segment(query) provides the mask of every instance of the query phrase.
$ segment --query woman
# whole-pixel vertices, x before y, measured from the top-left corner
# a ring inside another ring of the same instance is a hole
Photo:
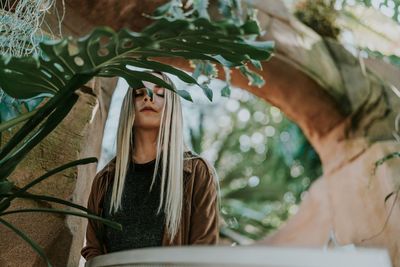
[[[171,246],[201,244],[217,244],[218,238],[217,184],[213,169],[205,160],[184,149],[181,103],[177,94],[149,82],[143,82],[146,88],[134,90],[129,88],[123,102],[117,136],[117,156],[94,178],[87,208],[96,214],[118,222],[124,227],[122,231],[112,229],[95,220],[89,220],[86,235],[86,245],[80,253],[88,260],[95,256],[128,249],[158,246]],[[152,73],[162,79],[174,87],[170,79],[164,73]],[[153,90],[150,96],[147,90]]]

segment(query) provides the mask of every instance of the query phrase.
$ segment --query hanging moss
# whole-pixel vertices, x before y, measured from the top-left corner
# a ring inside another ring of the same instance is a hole
[[[38,46],[39,42],[45,39],[46,34],[44,34],[41,28],[45,14],[51,9],[55,2],[55,0],[21,0],[17,1],[0,1],[0,55],[25,56],[35,54],[39,51]]]

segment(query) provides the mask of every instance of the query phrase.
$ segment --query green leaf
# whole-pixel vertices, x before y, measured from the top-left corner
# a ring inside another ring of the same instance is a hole
[[[203,74],[204,74],[208,77],[217,77],[218,73],[216,66],[208,61],[205,61],[204,65]]]
[[[129,70],[123,70],[115,68],[115,69],[111,67],[108,67],[107,70],[102,71],[98,74],[101,75],[103,77],[113,77],[118,76],[124,78],[127,82],[131,88],[135,89],[144,88],[144,86],[141,80],[137,78],[131,76],[129,72],[131,71]]]
[[[19,194],[14,198],[22,198],[36,200],[43,201],[52,202],[64,205],[81,210],[88,213],[92,213],[88,209],[84,207],[68,201],[61,199],[49,196],[32,194],[28,193],[21,193],[23,194]],[[13,197],[12,193],[5,196],[12,197]]]
[[[35,179],[16,192],[10,199],[12,199],[20,196],[24,193],[29,189],[42,181],[56,174],[72,167],[74,167],[80,165],[84,165],[97,162],[97,158],[93,157],[88,157],[90,158],[86,158],[70,162],[49,171],[43,175]]]
[[[180,19],[185,17],[184,13],[182,9],[182,2],[179,0],[172,0],[159,7],[153,12],[153,16],[148,16],[151,18],[156,19],[165,18],[169,18]]]
[[[213,97],[213,93],[211,89],[205,84],[200,86],[202,89],[207,98],[212,102]]]
[[[226,59],[219,55],[215,56],[213,56],[214,59],[224,66],[228,67],[229,68],[230,68],[242,65],[242,61],[237,62],[233,62]]]
[[[211,56],[209,56],[200,52],[186,51],[174,51],[176,50],[170,51],[161,51],[147,50],[141,52],[142,56],[146,59],[149,57],[177,57],[189,59],[209,60],[211,61],[218,62]]]
[[[232,9],[232,5],[231,1],[218,1],[218,9],[220,14],[222,15],[226,18],[231,18],[232,14],[233,13],[231,9]]]
[[[250,60],[250,61],[254,67],[255,67],[260,70],[261,70],[263,69],[260,61],[258,60]]]
[[[78,212],[76,212],[65,210],[56,209],[42,208],[35,208],[31,209],[23,209],[8,211],[1,213],[0,216],[2,216],[21,213],[34,212],[54,213],[59,214],[70,215],[91,219],[96,220],[101,222],[108,226],[113,228],[117,230],[122,230],[122,226],[119,224],[113,221],[111,221],[95,215]]]
[[[202,74],[203,62],[201,61],[196,61],[192,60],[191,62],[195,65],[195,68],[192,74],[192,77],[197,80],[200,76]]]
[[[256,35],[260,34],[260,28],[258,22],[254,20],[248,20],[243,24],[241,28],[243,29],[244,34],[256,34]]]
[[[156,17],[165,15],[166,13],[170,11],[171,7],[172,7],[173,1],[170,1],[158,7],[154,10],[153,15],[154,16]]]
[[[383,164],[387,161],[391,159],[398,158],[400,157],[400,152],[394,152],[390,154],[389,154],[377,161],[375,163],[374,173],[375,173],[378,167]]]
[[[189,92],[185,90],[177,90],[177,93],[183,98],[188,101],[193,102],[192,98]]]
[[[175,91],[173,87],[168,83],[162,79],[155,75],[145,72],[139,71],[129,70],[130,73],[135,74],[136,77],[143,81],[147,81],[160,86],[164,88],[168,89],[172,91]]]
[[[0,195],[3,194],[9,193],[13,187],[13,183],[7,180],[0,180]]]
[[[394,65],[398,67],[400,67],[400,57],[396,55],[389,55],[388,58],[390,62]]]
[[[242,74],[249,79],[249,84],[255,86],[262,87],[265,83],[265,82],[262,76],[255,72],[251,70],[246,66],[243,66],[239,67],[239,69]]]
[[[11,203],[9,199],[7,198],[2,198],[4,199],[0,199],[0,215],[1,213],[1,212],[9,208],[9,207]]]
[[[196,79],[197,80],[200,75],[204,75],[209,78],[213,78],[218,76],[218,72],[217,69],[214,64],[211,63],[207,60],[193,60],[191,63],[195,65],[195,69],[192,75],[194,79]]]
[[[152,99],[153,97],[153,91],[150,89],[146,87],[146,89],[145,87],[148,96]]]
[[[231,91],[231,86],[230,82],[231,78],[231,72],[230,68],[226,67],[224,67],[225,78],[226,84],[221,91],[221,96],[224,97],[230,97]]]
[[[10,174],[23,157],[58,124],[67,113],[61,111],[66,107],[71,108],[71,103],[65,102],[71,100],[71,95],[94,76],[110,77],[115,76],[123,77],[133,88],[143,87],[143,79],[152,82],[171,90],[173,88],[162,80],[149,74],[130,70],[126,67],[132,62],[158,70],[159,67],[165,72],[171,73],[186,82],[195,82],[190,77],[175,69],[148,59],[153,58],[171,56],[192,59],[208,60],[209,62],[203,65],[202,73],[214,77],[215,67],[210,62],[220,63],[229,67],[241,66],[250,60],[265,60],[270,57],[273,46],[272,42],[261,42],[244,40],[242,35],[243,29],[229,21],[212,22],[206,18],[176,19],[169,17],[158,20],[139,33],[124,29],[117,33],[110,28],[105,27],[97,28],[87,36],[78,39],[70,38],[54,41],[45,41],[40,44],[42,52],[39,56],[16,58],[2,55],[0,59],[0,87],[9,95],[16,98],[30,98],[41,94],[54,95],[51,99],[31,117],[0,151],[0,178]],[[201,87],[208,98],[212,100],[212,91],[206,87]],[[167,10],[178,8],[178,1]],[[44,125],[35,129],[47,119]],[[56,120],[52,123],[48,116]]]
[[[66,104],[57,108],[37,130],[22,144],[18,147],[16,147],[14,151],[5,157],[0,160],[0,179],[8,176],[15,168],[18,164],[32,148],[38,144],[42,139],[52,132],[55,127],[64,119],[78,99],[78,95],[73,95],[65,100]],[[4,152],[2,150],[0,154]]]
[[[229,84],[227,84],[221,91],[221,96],[226,97],[230,97],[231,91]]]
[[[203,18],[210,19],[207,9],[209,5],[209,1],[207,0],[193,0],[194,9],[197,11],[199,17]]]
[[[0,126],[0,133],[13,127],[23,122],[24,122],[34,116],[37,112],[37,110],[33,110],[33,111],[25,113],[12,119],[1,123]]]
[[[191,51],[200,53],[204,53],[204,48],[207,46],[208,53],[213,54],[224,54],[226,58],[227,57],[236,55],[233,52],[227,49],[222,47],[215,44],[210,41],[205,42],[199,40],[199,37],[195,38],[193,36],[191,42],[186,43],[181,40],[169,40],[162,42],[162,47],[164,47],[169,50],[183,51],[187,51],[187,52]],[[243,54],[239,54],[236,56],[240,59],[244,58],[243,57]],[[185,38],[185,40],[189,40],[189,38]]]
[[[190,22],[187,20],[178,19],[176,20],[169,20],[165,18],[156,21],[152,24],[143,29],[142,34],[148,35],[152,35],[154,36],[155,34],[160,32],[171,34],[171,33],[176,35],[185,30],[189,30]]]
[[[126,66],[131,59],[137,62],[143,61],[143,57],[172,55],[183,57],[187,59],[207,59],[224,64],[228,64],[230,67],[240,65],[245,61],[252,59],[257,60],[265,60],[269,58],[273,47],[272,42],[245,41],[240,36],[240,30],[234,31],[232,30],[239,27],[228,22],[212,22],[205,18],[170,20],[163,18],[148,26],[140,33],[122,30],[118,33],[107,27],[97,28],[87,36],[77,39],[70,38],[57,41],[45,41],[40,44],[42,51],[41,56],[22,58],[14,58],[3,56],[0,61],[0,84],[7,93],[16,98],[28,98],[42,93],[55,94],[64,88],[75,75],[86,74],[104,76],[119,75],[135,86],[139,86],[140,77],[135,73],[126,70]],[[74,53],[70,51],[70,47],[75,47]],[[188,79],[180,74],[179,78]],[[157,66],[166,69],[162,64]],[[253,21],[247,25],[254,25]],[[150,62],[141,62],[146,65]],[[77,88],[70,88],[71,91]]]
[[[32,248],[46,263],[48,267],[52,267],[51,263],[50,262],[42,248],[35,242],[32,240],[23,232],[10,223],[0,218],[0,223],[12,230],[14,232],[32,247]]]
[[[78,88],[85,83],[90,79],[91,75],[85,75],[81,74],[75,76],[71,79],[63,90],[61,90],[59,94],[49,100],[44,106],[37,110],[37,114],[31,117],[14,135],[0,151],[0,159],[4,159],[10,152],[17,147],[20,142],[33,133],[35,128],[50,114],[58,107],[61,106],[60,110],[68,111],[68,105],[72,104],[71,99],[76,101],[76,96],[71,98],[74,91],[70,89],[76,87]],[[37,140],[41,138],[36,138]],[[1,169],[1,162],[0,167]],[[1,66],[1,60],[0,63]]]
[[[197,81],[191,76],[185,72],[166,64],[161,63],[156,61],[142,60],[141,61],[137,60],[130,60],[126,62],[128,63],[127,64],[137,67],[146,68],[146,69],[155,70],[167,73],[169,73],[177,77],[181,80],[187,83],[192,84],[197,84]]]
[[[268,54],[272,53],[275,47],[275,42],[273,41],[259,41],[247,40],[243,40],[243,43],[248,45],[253,49],[258,49],[258,50],[266,52]],[[266,57],[269,58],[270,56],[270,55]]]

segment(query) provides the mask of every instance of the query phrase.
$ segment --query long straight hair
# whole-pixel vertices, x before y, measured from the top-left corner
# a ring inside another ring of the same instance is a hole
[[[182,109],[179,95],[165,88],[165,99],[157,141],[157,151],[155,167],[152,179],[150,190],[152,189],[158,174],[159,167],[161,166],[160,174],[161,184],[160,201],[158,209],[158,214],[163,210],[165,214],[165,222],[168,233],[171,239],[176,235],[181,220],[183,196],[183,158],[185,149],[183,135],[183,124]],[[117,135],[117,149],[115,175],[112,191],[110,213],[115,212],[122,208],[122,198],[124,187],[125,179],[131,158],[129,153],[134,151],[133,133],[132,131],[135,118],[134,95],[134,90],[130,88],[124,98],[121,110]],[[163,80],[170,84],[175,90],[176,88],[170,79],[163,73],[161,73]]]

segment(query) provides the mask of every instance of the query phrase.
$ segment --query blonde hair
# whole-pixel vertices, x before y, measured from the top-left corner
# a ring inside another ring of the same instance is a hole
[[[165,99],[158,136],[156,161],[150,190],[152,189],[158,173],[159,166],[161,166],[161,182],[160,203],[158,209],[158,214],[164,208],[166,228],[171,239],[176,235],[180,223],[182,210],[183,196],[183,164],[185,147],[183,139],[183,123],[181,103],[179,95],[165,88]],[[134,89],[129,89],[123,101],[117,135],[117,150],[115,176],[113,184],[110,209],[110,213],[115,212],[122,208],[121,203],[125,180],[130,160],[130,152],[133,147],[132,137],[133,137],[132,129],[135,118],[134,95]],[[175,89],[176,89],[170,78],[161,72],[163,80],[170,84]]]

